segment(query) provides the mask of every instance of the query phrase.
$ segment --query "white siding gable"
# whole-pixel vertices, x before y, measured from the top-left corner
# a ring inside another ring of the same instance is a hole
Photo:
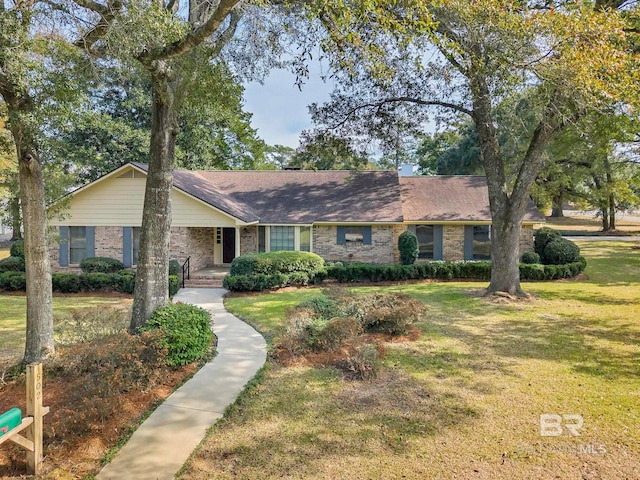
[[[102,179],[82,189],[70,197],[67,208],[50,220],[51,225],[130,226],[141,226],[146,178],[138,173],[132,176],[130,171],[117,176]],[[234,218],[178,190],[173,189],[172,208],[172,226],[181,227],[233,227],[237,225]]]

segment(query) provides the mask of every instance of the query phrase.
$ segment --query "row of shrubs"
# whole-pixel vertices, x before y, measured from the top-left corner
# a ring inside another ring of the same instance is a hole
[[[135,283],[135,272],[130,270],[122,270],[117,273],[103,273],[99,272],[75,274],[76,273],[54,273],[52,276],[52,290],[55,292],[66,293],[76,293],[84,291],[112,291],[133,294]],[[0,290],[20,291],[26,289],[26,275],[24,272],[8,271],[0,274]],[[172,296],[176,294],[180,287],[180,282],[178,276],[169,276],[169,295]]]
[[[255,275],[229,275],[224,278],[223,284],[226,289],[233,291],[259,291],[290,286],[304,286],[312,283],[317,284],[328,278],[333,279],[340,283],[362,282],[399,281],[418,279],[428,279],[447,280],[456,279],[489,280],[491,275],[491,261],[435,261],[408,265],[382,265],[356,262],[347,264],[337,263],[326,268],[326,274],[316,275],[312,282],[306,275],[299,272],[295,274],[288,275],[277,273],[270,275],[261,274]],[[581,256],[577,262],[561,265],[520,264],[520,279],[530,281],[564,279],[575,276],[583,272],[587,261]]]
[[[547,227],[543,227],[535,232],[534,237],[534,250],[523,253],[521,260],[524,264],[564,265],[579,262],[581,258],[579,247],[573,242],[562,237],[560,232]]]

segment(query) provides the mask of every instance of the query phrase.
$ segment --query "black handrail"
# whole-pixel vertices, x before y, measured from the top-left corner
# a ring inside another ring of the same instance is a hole
[[[190,279],[190,256],[187,258],[182,266],[182,288],[185,288],[185,279]]]

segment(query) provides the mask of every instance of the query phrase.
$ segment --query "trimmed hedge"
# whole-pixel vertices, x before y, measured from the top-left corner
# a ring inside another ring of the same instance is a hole
[[[116,273],[125,268],[122,262],[116,259],[105,257],[90,257],[82,260],[80,264],[81,270],[85,273]]]
[[[0,289],[8,290],[11,291],[26,290],[26,275],[24,272],[8,271],[7,272],[0,274]]]
[[[145,331],[158,329],[163,333],[162,345],[168,349],[168,363],[172,366],[181,366],[203,358],[206,354],[211,344],[213,337],[210,324],[211,316],[209,312],[195,305],[177,303],[155,310],[146,325],[140,330]]]
[[[311,278],[324,269],[324,260],[316,254],[308,252],[290,251],[278,251],[274,252],[254,253],[247,254],[234,258],[231,265],[230,275],[234,276],[239,275],[254,275],[259,274],[272,275],[277,273],[286,274],[290,274],[296,272],[304,272]]]
[[[25,261],[23,257],[15,256],[10,256],[1,260],[0,261],[0,273],[9,271],[24,272],[25,270]]]
[[[135,286],[135,272],[131,270],[121,270],[120,272],[107,274],[99,272],[78,274],[72,273],[52,273],[52,291],[62,293],[72,293],[96,291],[112,291],[132,294]],[[0,289],[11,290],[25,290],[26,286],[25,274],[21,272],[8,271],[10,272],[0,273]],[[180,282],[178,276],[169,276],[169,296],[174,296],[180,288]]]

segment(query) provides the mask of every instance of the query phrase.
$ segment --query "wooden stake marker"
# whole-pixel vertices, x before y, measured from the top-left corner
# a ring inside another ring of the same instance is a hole
[[[42,384],[42,363],[35,363],[27,366],[26,387],[26,415],[17,426],[13,426],[16,422],[16,416],[21,414],[20,410],[15,408],[0,416],[5,421],[0,424],[0,444],[10,441],[25,449],[27,457],[27,474],[36,475],[40,473],[43,457],[43,416],[49,413],[49,407],[43,407]],[[26,437],[18,434],[26,429]]]

